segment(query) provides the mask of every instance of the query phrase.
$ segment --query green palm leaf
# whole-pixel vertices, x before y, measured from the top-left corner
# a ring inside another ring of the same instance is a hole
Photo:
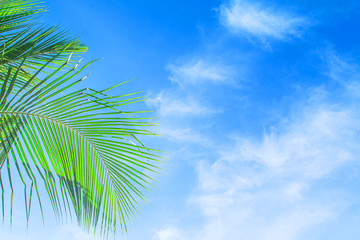
[[[24,185],[26,216],[28,221],[34,193],[42,213],[42,203],[44,196],[39,190],[39,183],[43,183],[49,199],[57,217],[74,214],[81,225],[87,230],[100,226],[102,234],[107,235],[109,231],[119,225],[123,231],[127,231],[127,222],[134,218],[139,208],[139,201],[146,200],[143,191],[147,190],[153,180],[148,173],[158,171],[159,158],[154,154],[155,150],[146,148],[137,138],[141,135],[155,135],[146,129],[154,124],[145,117],[137,117],[145,111],[126,112],[121,110],[123,106],[145,100],[137,93],[113,96],[107,93],[116,86],[100,91],[89,89],[78,89],[76,85],[86,78],[78,76],[91,62],[77,70],[78,63],[70,59],[72,54],[85,52],[87,48],[56,27],[45,28],[33,26],[32,22],[44,9],[38,1],[30,0],[0,0],[0,180],[2,205],[1,209],[3,219],[5,215],[4,187],[3,178],[7,176],[11,191],[10,220],[12,220],[13,196],[14,189],[12,183],[13,177],[18,176]]]
[[[121,226],[126,232],[126,222],[134,218],[138,206],[138,200],[145,200],[142,190],[147,189],[153,179],[147,175],[146,171],[156,172],[158,168],[155,163],[159,161],[157,156],[151,152],[155,151],[134,143],[138,141],[136,135],[155,135],[141,128],[155,125],[148,122],[146,118],[140,118],[133,116],[142,112],[125,112],[118,110],[121,106],[143,100],[143,97],[135,97],[131,94],[112,96],[106,94],[106,90],[98,91],[88,89],[70,90],[85,78],[76,79],[80,72],[89,64],[79,69],[63,70],[60,76],[45,77],[38,83],[30,89],[28,87],[39,72],[35,73],[30,79],[22,85],[15,85],[17,69],[9,68],[8,72],[9,79],[5,79],[0,96],[1,167],[8,161],[10,155],[14,162],[19,176],[26,186],[26,176],[31,183],[31,188],[36,190],[37,197],[41,206],[41,197],[38,193],[37,176],[42,178],[53,208],[58,215],[68,212],[74,211],[78,221],[88,230],[99,225],[103,231],[113,228],[117,218]],[[10,178],[10,164],[6,164]],[[59,67],[64,69],[66,63]],[[33,196],[31,189],[29,198]],[[59,69],[54,71],[60,73]]]
[[[40,1],[28,0],[0,0],[0,34],[3,34],[5,32],[10,32],[22,28],[29,26],[29,22],[31,22],[38,17],[38,13],[45,12],[45,10]]]
[[[87,47],[83,44],[73,38],[68,32],[59,30],[59,27],[38,27],[34,24],[33,20],[37,18],[40,13],[46,11],[41,2],[32,0],[0,0],[0,75],[4,74],[9,66],[18,67],[26,55],[27,61],[23,63],[18,75],[17,81],[26,81],[31,74],[30,71],[39,69],[47,62],[51,59],[53,64],[59,64],[65,60],[70,53],[79,54],[87,51]],[[55,68],[57,66],[47,65],[47,68]],[[55,61],[53,56],[57,56]],[[1,80],[5,76],[0,76]],[[75,63],[75,61],[69,63]]]

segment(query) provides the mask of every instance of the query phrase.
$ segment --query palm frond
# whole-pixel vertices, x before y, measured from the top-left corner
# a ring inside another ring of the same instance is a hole
[[[27,60],[22,70],[28,72],[29,70],[36,69],[61,51],[62,55],[56,59],[57,61],[51,63],[59,63],[66,59],[68,54],[72,52],[75,53],[82,53],[87,51],[87,47],[79,42],[78,40],[73,40],[66,31],[59,31],[58,27],[43,28],[41,27],[36,28],[30,27],[22,30],[15,35],[9,37],[9,36],[0,41],[0,66],[8,65],[15,66],[19,64],[27,54]]]
[[[0,36],[5,32],[11,32],[28,26],[30,22],[37,18],[38,14],[45,11],[45,9],[40,1],[32,0],[0,0]]]
[[[144,111],[131,112],[121,111],[121,107],[145,99],[135,93],[115,96],[108,95],[108,89],[98,91],[88,88],[76,90],[76,85],[87,77],[77,77],[91,62],[85,65],[78,70],[74,68],[68,69],[66,61],[51,73],[42,77],[41,68],[26,80],[18,81],[19,73],[29,54],[16,66],[9,66],[2,80],[0,95],[0,166],[7,166],[10,185],[12,177],[9,161],[13,160],[18,175],[26,187],[30,184],[29,197],[25,193],[26,217],[29,218],[32,195],[34,190],[41,208],[42,197],[38,190],[38,177],[42,180],[55,213],[59,216],[73,212],[81,225],[87,230],[100,226],[102,234],[107,235],[110,229],[115,230],[116,223],[120,225],[123,231],[127,231],[127,222],[134,218],[139,207],[139,201],[146,200],[143,191],[148,189],[153,180],[147,172],[158,172],[158,158],[155,150],[147,148],[137,141],[140,135],[156,135],[146,129],[154,124],[145,117],[136,117]],[[61,51],[44,65],[48,65],[58,61],[57,57],[61,55]],[[1,187],[3,185],[2,177],[4,172],[2,167],[0,178]]]
[[[39,26],[34,24],[33,20],[38,17],[39,13],[46,11],[41,2],[34,0],[0,0],[0,72],[3,72],[9,66],[17,67],[26,55],[28,60],[23,64],[21,71],[22,78],[26,79],[30,72],[37,69],[62,50],[62,55],[57,57],[57,61],[51,63],[59,65],[70,52],[75,54],[87,52],[87,47],[75,38],[70,35],[67,31],[60,30],[59,27],[49,27]]]

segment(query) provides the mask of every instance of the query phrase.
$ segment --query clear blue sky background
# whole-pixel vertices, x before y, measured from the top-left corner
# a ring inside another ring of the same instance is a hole
[[[304,240],[337,239],[357,240],[360,236],[360,88],[360,1],[341,0],[250,1],[242,0],[157,1],[79,0],[48,0],[46,4],[50,11],[42,19],[48,24],[61,24],[75,34],[80,34],[80,39],[90,47],[85,60],[104,58],[88,70],[94,72],[87,81],[88,86],[102,88],[133,78],[137,79],[117,91],[127,92],[145,90],[151,99],[139,107],[152,110],[161,126],[154,130],[164,136],[157,139],[144,139],[147,145],[167,152],[168,164],[164,165],[163,175],[156,177],[159,182],[148,196],[149,204],[143,206],[143,211],[132,225],[127,235],[118,233],[116,239],[141,240]],[[16,210],[12,231],[5,222],[0,239],[74,240],[99,238],[84,233],[74,224],[56,225],[49,206],[44,228],[35,205],[28,232],[26,232],[25,216],[20,207]],[[17,206],[23,205],[20,191]]]

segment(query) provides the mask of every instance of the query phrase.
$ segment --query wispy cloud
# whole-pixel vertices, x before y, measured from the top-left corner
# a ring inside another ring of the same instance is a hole
[[[218,113],[221,111],[213,109],[204,102],[201,101],[198,96],[192,96],[187,92],[182,92],[176,89],[177,90],[164,90],[151,99],[145,102],[151,107],[156,108],[157,120],[161,125],[157,128],[157,133],[165,137],[168,141],[180,143],[186,143],[209,144],[208,140],[200,131],[203,126],[199,125],[195,128],[191,125],[193,121],[200,122],[214,114]]]
[[[196,60],[194,59],[190,61],[180,65],[170,64],[168,65],[168,69],[170,73],[169,79],[173,82],[175,82],[182,86],[182,85],[187,84],[210,83],[229,83],[232,81],[231,77],[233,72],[232,68],[228,66],[218,62],[214,62],[207,60],[202,59]]]
[[[208,143],[208,139],[200,134],[199,132],[192,128],[186,127],[182,127],[171,125],[163,125],[159,127],[158,135],[159,134],[165,137],[170,141],[174,141],[184,143],[199,143],[203,144]]]
[[[290,125],[286,131],[280,134],[269,133],[265,135],[261,142],[246,140],[237,140],[235,145],[221,152],[221,157],[213,163],[203,162],[199,165],[199,187],[197,193],[191,198],[191,202],[198,206],[208,218],[209,222],[199,234],[207,237],[202,239],[257,239],[286,240],[295,238],[317,224],[328,221],[341,212],[349,204],[344,195],[338,195],[336,188],[315,189],[313,185],[317,180],[326,178],[343,166],[352,162],[360,155],[360,150],[355,137],[360,131],[360,117],[349,111],[334,111],[326,109],[317,109]],[[322,192],[322,197],[315,192]]]
[[[352,183],[340,172],[345,168],[351,168],[356,165],[360,150],[358,139],[360,132],[360,109],[355,103],[359,101],[360,95],[350,95],[351,101],[347,100],[349,91],[347,83],[353,82],[360,71],[358,67],[338,58],[343,64],[335,64],[334,68],[329,67],[328,74],[337,81],[343,80],[340,89],[333,90],[322,87],[310,90],[309,97],[302,104],[298,103],[292,113],[287,116],[260,139],[250,139],[239,136],[231,138],[233,143],[218,149],[219,158],[214,161],[200,161],[198,168],[199,185],[190,199],[190,203],[200,209],[207,220],[201,229],[196,232],[196,239],[216,240],[221,239],[240,239],[248,240],[252,239],[283,240],[297,239],[315,227],[328,223],[342,215],[353,203],[359,201],[358,197],[352,193]],[[332,178],[341,179],[336,181],[342,186],[328,184],[324,186],[317,183],[327,181]],[[349,79],[345,70],[350,68],[354,71]]]
[[[187,96],[179,95],[174,92],[166,91],[162,91],[153,98],[147,101],[146,103],[151,106],[157,108],[157,113],[162,117],[169,117],[174,116],[177,118],[183,116],[187,117],[192,116],[200,116],[214,113],[219,112],[214,110],[197,100],[195,96],[185,95]]]
[[[324,59],[326,66],[324,73],[326,75],[341,85],[345,86],[349,92],[345,93],[351,97],[360,96],[360,85],[359,81],[360,77],[360,67],[358,63],[353,59],[347,57],[342,56],[331,48],[320,54]]]
[[[59,226],[56,232],[51,239],[52,240],[68,239],[79,240],[100,240],[101,238],[90,233],[84,232],[79,226],[72,224],[68,224],[60,227]]]
[[[351,139],[355,140],[353,134],[354,131],[360,131],[360,125],[357,123],[358,119],[354,112],[345,109],[341,110],[332,110],[320,108],[321,109],[313,109],[314,112],[300,121],[291,125],[287,132],[279,135],[272,133],[265,135],[261,143],[256,143],[246,140],[238,146],[237,158],[241,158],[245,161],[251,161],[266,167],[276,169],[279,171],[283,169],[288,173],[297,174],[301,174],[307,177],[317,178],[321,177],[329,172],[334,168],[346,161],[353,158],[352,154],[356,148],[355,141],[348,141]],[[293,169],[292,165],[301,166],[301,169]]]
[[[185,240],[184,234],[178,229],[176,228],[171,227],[167,228],[164,228],[157,231],[154,235],[152,239],[153,240]]]
[[[221,20],[224,26],[234,33],[240,33],[261,38],[269,38],[281,40],[291,37],[300,37],[305,28],[309,25],[310,22],[307,18],[299,16],[283,10],[267,7],[251,2],[239,0],[233,0],[230,5],[222,5],[220,8],[220,12]]]

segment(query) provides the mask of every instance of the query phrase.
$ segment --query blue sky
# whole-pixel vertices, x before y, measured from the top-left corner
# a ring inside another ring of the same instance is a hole
[[[144,204],[142,212],[131,226],[128,234],[117,233],[116,239],[139,240],[238,240],[358,239],[360,235],[360,160],[360,34],[357,27],[360,23],[359,1],[245,1],[241,0],[217,1],[142,1],[88,0],[58,1],[50,0],[45,3],[49,9],[42,20],[49,24],[60,24],[75,34],[80,34],[80,39],[90,47],[85,60],[104,58],[89,69],[93,73],[86,83],[90,86],[100,88],[134,78],[136,79],[117,91],[128,92],[143,90],[152,98],[139,107],[149,109],[160,125],[155,131],[163,136],[159,138],[142,139],[147,145],[168,152],[164,155],[168,160],[161,175],[155,176],[158,182],[148,196],[149,204]],[[29,229],[26,233],[25,214],[20,210],[16,210],[12,230],[6,224],[0,235],[0,239],[99,240],[97,236],[85,234],[74,224],[57,225],[51,215],[51,209],[47,205],[46,223],[43,227],[35,205]],[[20,192],[17,206],[23,205]]]

